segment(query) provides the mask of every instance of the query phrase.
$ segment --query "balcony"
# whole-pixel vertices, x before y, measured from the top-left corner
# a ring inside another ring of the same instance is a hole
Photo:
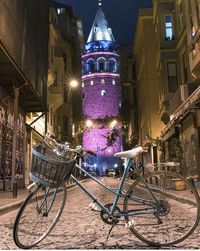
[[[64,90],[63,86],[59,85],[51,85],[48,89],[49,93],[48,91],[48,102],[51,107],[53,107],[54,112],[56,110],[63,104],[64,100]]]
[[[49,68],[48,71],[48,89],[54,82],[55,77],[55,73],[54,70],[51,68]]]
[[[189,45],[189,56],[190,68],[192,73],[195,78],[199,79],[200,77],[200,27],[199,27],[196,32],[192,39],[192,40]]]
[[[171,115],[181,104],[182,103],[181,90],[179,87],[178,89],[174,94],[169,101],[169,114]]]

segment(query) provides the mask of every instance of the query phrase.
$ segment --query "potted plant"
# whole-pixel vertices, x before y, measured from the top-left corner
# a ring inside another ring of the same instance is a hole
[[[182,167],[183,157],[183,151],[180,140],[179,139],[175,137],[169,143],[169,157],[171,161],[180,163],[180,165],[178,169],[176,170],[175,171],[182,175],[184,175],[184,171]],[[175,188],[178,191],[182,191],[186,189],[186,187],[185,182],[177,178],[178,179],[173,179]]]

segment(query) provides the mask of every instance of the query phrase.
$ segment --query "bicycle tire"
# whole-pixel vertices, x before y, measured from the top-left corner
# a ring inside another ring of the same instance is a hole
[[[132,216],[125,215],[125,221],[128,223],[132,219],[130,230],[137,238],[151,246],[155,246],[159,247],[164,246],[169,246],[177,244],[183,241],[191,235],[199,223],[200,207],[199,196],[195,188],[183,177],[177,173],[164,171],[158,171],[145,175],[144,179],[152,190],[154,196],[158,199],[163,211],[162,212],[154,208],[153,213],[144,215],[141,214]],[[127,191],[128,196],[125,197],[124,202],[124,212],[130,212],[130,210],[135,210],[147,208],[147,206],[137,203],[131,200],[131,195],[135,195],[141,198],[154,201],[150,193],[141,180],[135,180]],[[178,191],[175,185],[175,181],[182,181],[182,191]]]
[[[66,200],[66,186],[64,185],[58,188],[51,188],[40,185],[34,192],[30,192],[26,199],[22,205],[16,217],[14,225],[13,232],[14,241],[17,246],[22,249],[27,249],[31,248],[35,246],[43,240],[50,232],[58,221],[62,213]]]

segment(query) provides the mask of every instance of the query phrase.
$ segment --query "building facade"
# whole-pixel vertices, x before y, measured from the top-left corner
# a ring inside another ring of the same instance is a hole
[[[139,14],[136,36],[134,48],[137,49],[137,44],[143,46],[142,40],[139,40],[140,36],[143,40],[148,33],[152,36],[146,39],[147,49],[139,50],[135,50],[136,57],[138,89],[139,115],[141,115],[139,122],[140,130],[143,131],[143,118],[150,118],[151,123],[146,125],[147,131],[152,127],[152,133],[146,135],[155,138],[160,138],[159,147],[152,152],[152,160],[156,157],[158,161],[179,161],[181,164],[181,173],[187,177],[199,178],[200,172],[199,168],[200,158],[199,107],[200,91],[199,86],[200,82],[198,73],[199,67],[199,0],[193,0],[189,1],[183,0],[178,1],[172,0],[155,0],[153,3],[153,10],[148,10],[151,15],[144,14],[145,10],[139,11],[144,13],[143,22],[139,21],[141,16]],[[156,113],[147,109],[147,114],[143,113],[146,102],[143,93],[148,92],[152,99],[157,102],[153,105]],[[147,79],[147,73],[150,66],[152,72],[155,77],[150,77],[149,82],[153,88],[146,88],[140,91],[141,85],[140,74],[143,79]],[[149,29],[152,32],[142,32],[149,18]],[[151,63],[146,56],[148,54],[154,53]],[[140,133],[140,140],[142,141],[147,133]],[[152,79],[156,79],[156,89]],[[140,58],[138,54],[142,55]],[[144,71],[141,75],[142,70]]]
[[[95,152],[97,156],[92,167],[93,171],[97,170],[97,174],[104,175],[107,168],[117,168],[118,164],[116,159],[113,157],[114,153],[121,150],[121,141],[119,117],[119,113],[121,104],[120,91],[119,56],[116,50],[117,46],[110,27],[101,8],[97,10],[95,19],[82,55],[82,100],[84,120],[84,127],[85,129],[83,137],[83,146]]]
[[[47,112],[47,95],[46,90],[48,62],[48,52],[46,45],[48,42],[48,19],[48,0],[41,1],[35,0],[23,1],[19,0],[9,1],[0,1],[0,12],[1,20],[0,29],[1,33],[0,42],[0,190],[8,190],[13,188],[13,184],[17,182],[19,187],[23,187],[25,182],[26,163],[26,157],[27,147],[29,143],[29,131],[26,125],[26,114],[33,112]]]
[[[141,9],[139,12],[135,35],[134,46],[134,50],[136,70],[137,85],[138,107],[139,140],[141,144],[146,137],[151,138],[157,138],[160,134],[164,126],[163,122],[160,120],[159,111],[159,102],[160,84],[159,77],[156,70],[157,61],[156,60],[158,46],[156,38],[156,34],[154,30],[153,23],[153,13],[152,9]],[[158,160],[158,154],[156,148],[152,147],[149,157],[147,155],[148,161],[157,162]]]
[[[198,63],[199,51],[197,46],[199,42],[198,38],[199,16],[199,1],[194,0],[190,1],[183,1],[154,1],[154,26],[158,36],[157,37],[159,46],[157,59],[159,67],[157,69],[158,73],[161,77],[161,90],[160,109],[161,119],[165,118],[165,127],[161,135],[165,142],[165,146],[166,150],[165,157],[167,159],[180,161],[182,165],[182,173],[187,177],[197,178],[200,174],[199,166],[200,162],[200,152],[199,115],[199,86]]]
[[[80,48],[78,48],[82,42],[82,30],[81,19],[74,16],[72,7],[51,2],[47,0],[43,1],[32,0],[24,1],[15,0],[17,1],[0,1],[0,10],[2,22],[0,26],[1,33],[0,48],[0,60],[1,64],[0,69],[0,189],[7,190],[12,189],[13,183],[17,181],[18,187],[24,187],[24,185],[29,185],[30,180],[29,175],[33,145],[43,141],[46,132],[50,132],[61,142],[72,141],[72,126],[73,122],[72,105],[72,92],[69,87],[69,79],[78,73],[81,74],[81,69]],[[76,60],[76,72],[73,71],[73,65]],[[77,59],[79,56],[79,65]]]

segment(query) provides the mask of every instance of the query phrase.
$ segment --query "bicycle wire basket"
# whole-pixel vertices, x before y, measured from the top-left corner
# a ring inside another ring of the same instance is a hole
[[[58,156],[55,152],[46,146],[39,144],[41,145],[36,145],[32,150],[32,159],[31,164],[30,177],[35,181],[43,185],[51,187],[58,187],[68,179],[69,179],[72,172],[75,166],[76,162],[75,160],[65,160],[63,156]]]

